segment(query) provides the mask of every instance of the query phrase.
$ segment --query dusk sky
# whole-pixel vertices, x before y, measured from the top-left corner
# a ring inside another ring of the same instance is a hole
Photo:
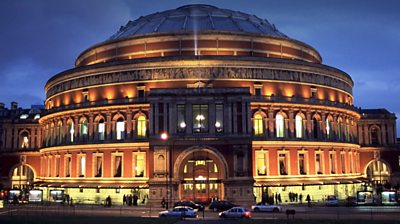
[[[324,64],[335,67],[348,73],[353,79],[355,83],[353,91],[356,106],[364,108],[385,108],[400,116],[400,12],[400,1],[392,0],[378,1],[320,0],[310,1],[244,1],[227,0],[203,1],[151,0],[141,1],[115,0],[111,1],[91,0],[71,0],[67,1],[45,0],[0,0],[0,102],[4,102],[8,108],[11,101],[17,101],[21,107],[28,107],[32,104],[43,104],[45,98],[44,85],[50,77],[74,66],[75,58],[85,49],[108,38],[129,21],[154,12],[177,8],[183,5],[196,3],[213,5],[254,15],[267,20],[288,36],[306,43],[317,49],[322,56]]]

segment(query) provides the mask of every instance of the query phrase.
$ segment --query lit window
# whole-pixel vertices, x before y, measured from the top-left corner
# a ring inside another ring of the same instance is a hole
[[[327,117],[326,122],[326,131],[328,139],[331,139],[332,138],[331,129],[331,124],[329,119]]]
[[[319,153],[318,152],[315,156],[316,161],[315,164],[316,167],[315,167],[317,174],[322,174],[322,165],[321,154]]]
[[[263,135],[263,116],[262,118],[261,114],[256,114],[254,117],[254,133],[256,136]]]
[[[72,120],[69,124],[69,129],[68,127],[69,133],[69,137],[70,137],[69,139],[71,143],[74,142],[74,131],[75,133],[74,128],[74,123]]]
[[[296,115],[295,120],[296,134],[296,138],[302,138],[303,136],[303,120],[301,116],[300,115]]]
[[[123,119],[121,118],[119,118],[116,123],[116,138],[117,140],[121,140],[124,139],[125,123]]]
[[[21,138],[22,142],[21,147],[23,149],[25,149],[29,148],[29,142],[28,133],[24,132],[21,136],[22,140]]]
[[[306,158],[304,153],[300,153],[298,156],[299,173],[301,175],[305,175],[306,173],[306,165],[305,167],[306,161],[305,163]]]
[[[63,138],[62,133],[62,124],[60,121],[57,126],[57,144],[61,144],[62,142],[62,136]]]
[[[146,120],[145,116],[141,115],[140,115],[137,120],[137,133],[138,137],[146,137]]]
[[[113,169],[114,177],[121,177],[122,175],[122,156],[114,156],[114,165]]]
[[[102,177],[102,165],[103,161],[102,160],[102,156],[96,155],[95,157],[95,161],[94,166],[95,164],[95,168],[94,172],[95,170],[94,176],[97,177]]]
[[[343,128],[341,119],[340,121],[339,119],[337,124],[338,128],[338,136],[339,140],[342,140],[343,138],[343,129],[342,131]]]
[[[82,118],[79,125],[80,127],[80,134],[81,140],[85,140],[87,138],[88,132],[88,120],[86,118]]]
[[[67,158],[66,156],[66,167],[65,165],[66,169],[66,177],[70,177],[71,175],[71,167],[72,163],[71,158],[69,155]]]
[[[79,176],[78,174],[79,177],[84,177],[85,175],[86,162],[86,158],[85,155],[81,155],[77,158],[79,158],[78,163],[79,161],[79,174],[78,172]]]
[[[20,119],[27,119],[29,115],[27,114],[22,114],[21,116],[20,114]]]
[[[277,114],[276,117],[276,137],[280,138],[285,137],[285,131],[284,116],[283,118],[282,114]]]
[[[262,176],[267,174],[266,169],[266,165],[265,152],[263,151],[256,151],[256,165],[257,175]]]
[[[188,167],[186,163],[184,166],[184,173],[188,173]]]
[[[40,118],[40,114],[36,114],[34,117],[35,121],[36,120]]]
[[[208,132],[208,105],[203,104],[201,105],[194,105],[192,106],[193,116],[193,132]]]
[[[135,156],[136,163],[135,170],[135,177],[144,177],[145,167],[145,155],[142,153]]]
[[[178,124],[177,130],[180,134],[181,133],[185,132],[186,128],[185,113],[185,105],[177,105],[177,126]]]
[[[335,174],[336,172],[336,166],[335,159],[335,155],[334,153],[330,153],[329,157],[330,161],[330,168],[331,174]]]
[[[214,172],[214,173],[218,173],[218,168],[216,163],[215,162],[213,166],[214,170],[213,168]]]
[[[279,169],[280,175],[288,175],[287,162],[286,154],[279,154]]]
[[[223,105],[221,104],[217,104],[215,105],[216,109],[216,121],[215,126],[217,134],[218,133],[223,132],[223,123],[224,125],[223,118]]]
[[[104,119],[100,119],[98,123],[98,139],[100,140],[104,140],[105,138],[105,126]]]

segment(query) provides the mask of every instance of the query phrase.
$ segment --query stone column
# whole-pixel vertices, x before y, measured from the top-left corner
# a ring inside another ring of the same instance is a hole
[[[94,114],[92,113],[89,114],[88,125],[88,140],[91,141],[94,139]]]
[[[111,118],[111,114],[112,113],[108,112],[107,111],[105,124],[106,128],[106,137],[105,139],[109,140],[113,138],[111,138],[112,136],[111,137],[112,133],[112,126],[113,126]]]
[[[289,132],[289,138],[293,138],[297,137],[295,135],[295,126],[294,113],[293,109],[290,109],[289,112],[288,126]]]
[[[272,108],[268,108],[268,125],[269,129],[268,133],[270,138],[274,138],[276,137],[274,133],[275,133],[275,131],[274,112]]]

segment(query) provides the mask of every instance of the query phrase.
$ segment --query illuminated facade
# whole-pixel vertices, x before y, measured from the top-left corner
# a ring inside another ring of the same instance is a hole
[[[341,198],[355,194],[358,190],[398,179],[390,179],[392,174],[397,172],[399,163],[382,159],[384,155],[391,157],[396,154],[396,139],[395,116],[384,110],[362,110],[353,106],[353,81],[349,75],[338,69],[322,64],[322,59],[317,50],[306,44],[288,37],[267,21],[251,15],[206,5],[188,5],[176,9],[149,15],[129,22],[106,41],[90,47],[78,56],[74,68],[57,74],[47,82],[45,108],[40,114],[28,113],[31,117],[21,118],[22,112],[15,108],[1,110],[8,112],[15,110],[15,120],[24,122],[12,122],[11,115],[5,115],[2,124],[2,159],[10,162],[2,164],[3,185],[10,188],[27,186],[44,190],[44,200],[50,200],[49,189],[63,190],[80,203],[100,203],[107,194],[121,204],[123,194],[136,194],[152,203],[159,204],[163,197],[170,202],[184,199],[206,201],[216,197],[247,205],[280,193],[284,202],[289,201],[287,193],[310,194],[316,201],[333,194]]]

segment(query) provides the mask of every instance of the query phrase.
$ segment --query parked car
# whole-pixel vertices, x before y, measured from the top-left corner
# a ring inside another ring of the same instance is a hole
[[[357,206],[357,198],[352,196],[350,196],[346,198],[345,205],[349,207],[352,206]]]
[[[275,205],[271,205],[267,203],[258,203],[255,205],[251,206],[252,211],[257,212],[280,212],[282,210],[281,206]]]
[[[198,211],[203,211],[204,209],[204,205],[199,204],[195,203],[192,201],[178,201],[180,202],[176,202],[173,207],[181,206],[185,206],[190,207]]]
[[[179,206],[169,210],[163,211],[159,213],[159,217],[184,217],[195,218],[197,217],[197,213],[193,208],[185,206]]]
[[[339,201],[336,197],[335,195],[331,195],[327,196],[327,197],[325,202],[326,206],[337,206],[339,205]]]
[[[223,211],[227,210],[236,206],[236,205],[231,203],[231,202],[223,200],[219,200],[221,201],[214,201],[210,204],[209,209],[215,211]]]
[[[219,217],[222,218],[251,218],[252,215],[251,212],[242,207],[234,207],[230,209],[219,213]]]

